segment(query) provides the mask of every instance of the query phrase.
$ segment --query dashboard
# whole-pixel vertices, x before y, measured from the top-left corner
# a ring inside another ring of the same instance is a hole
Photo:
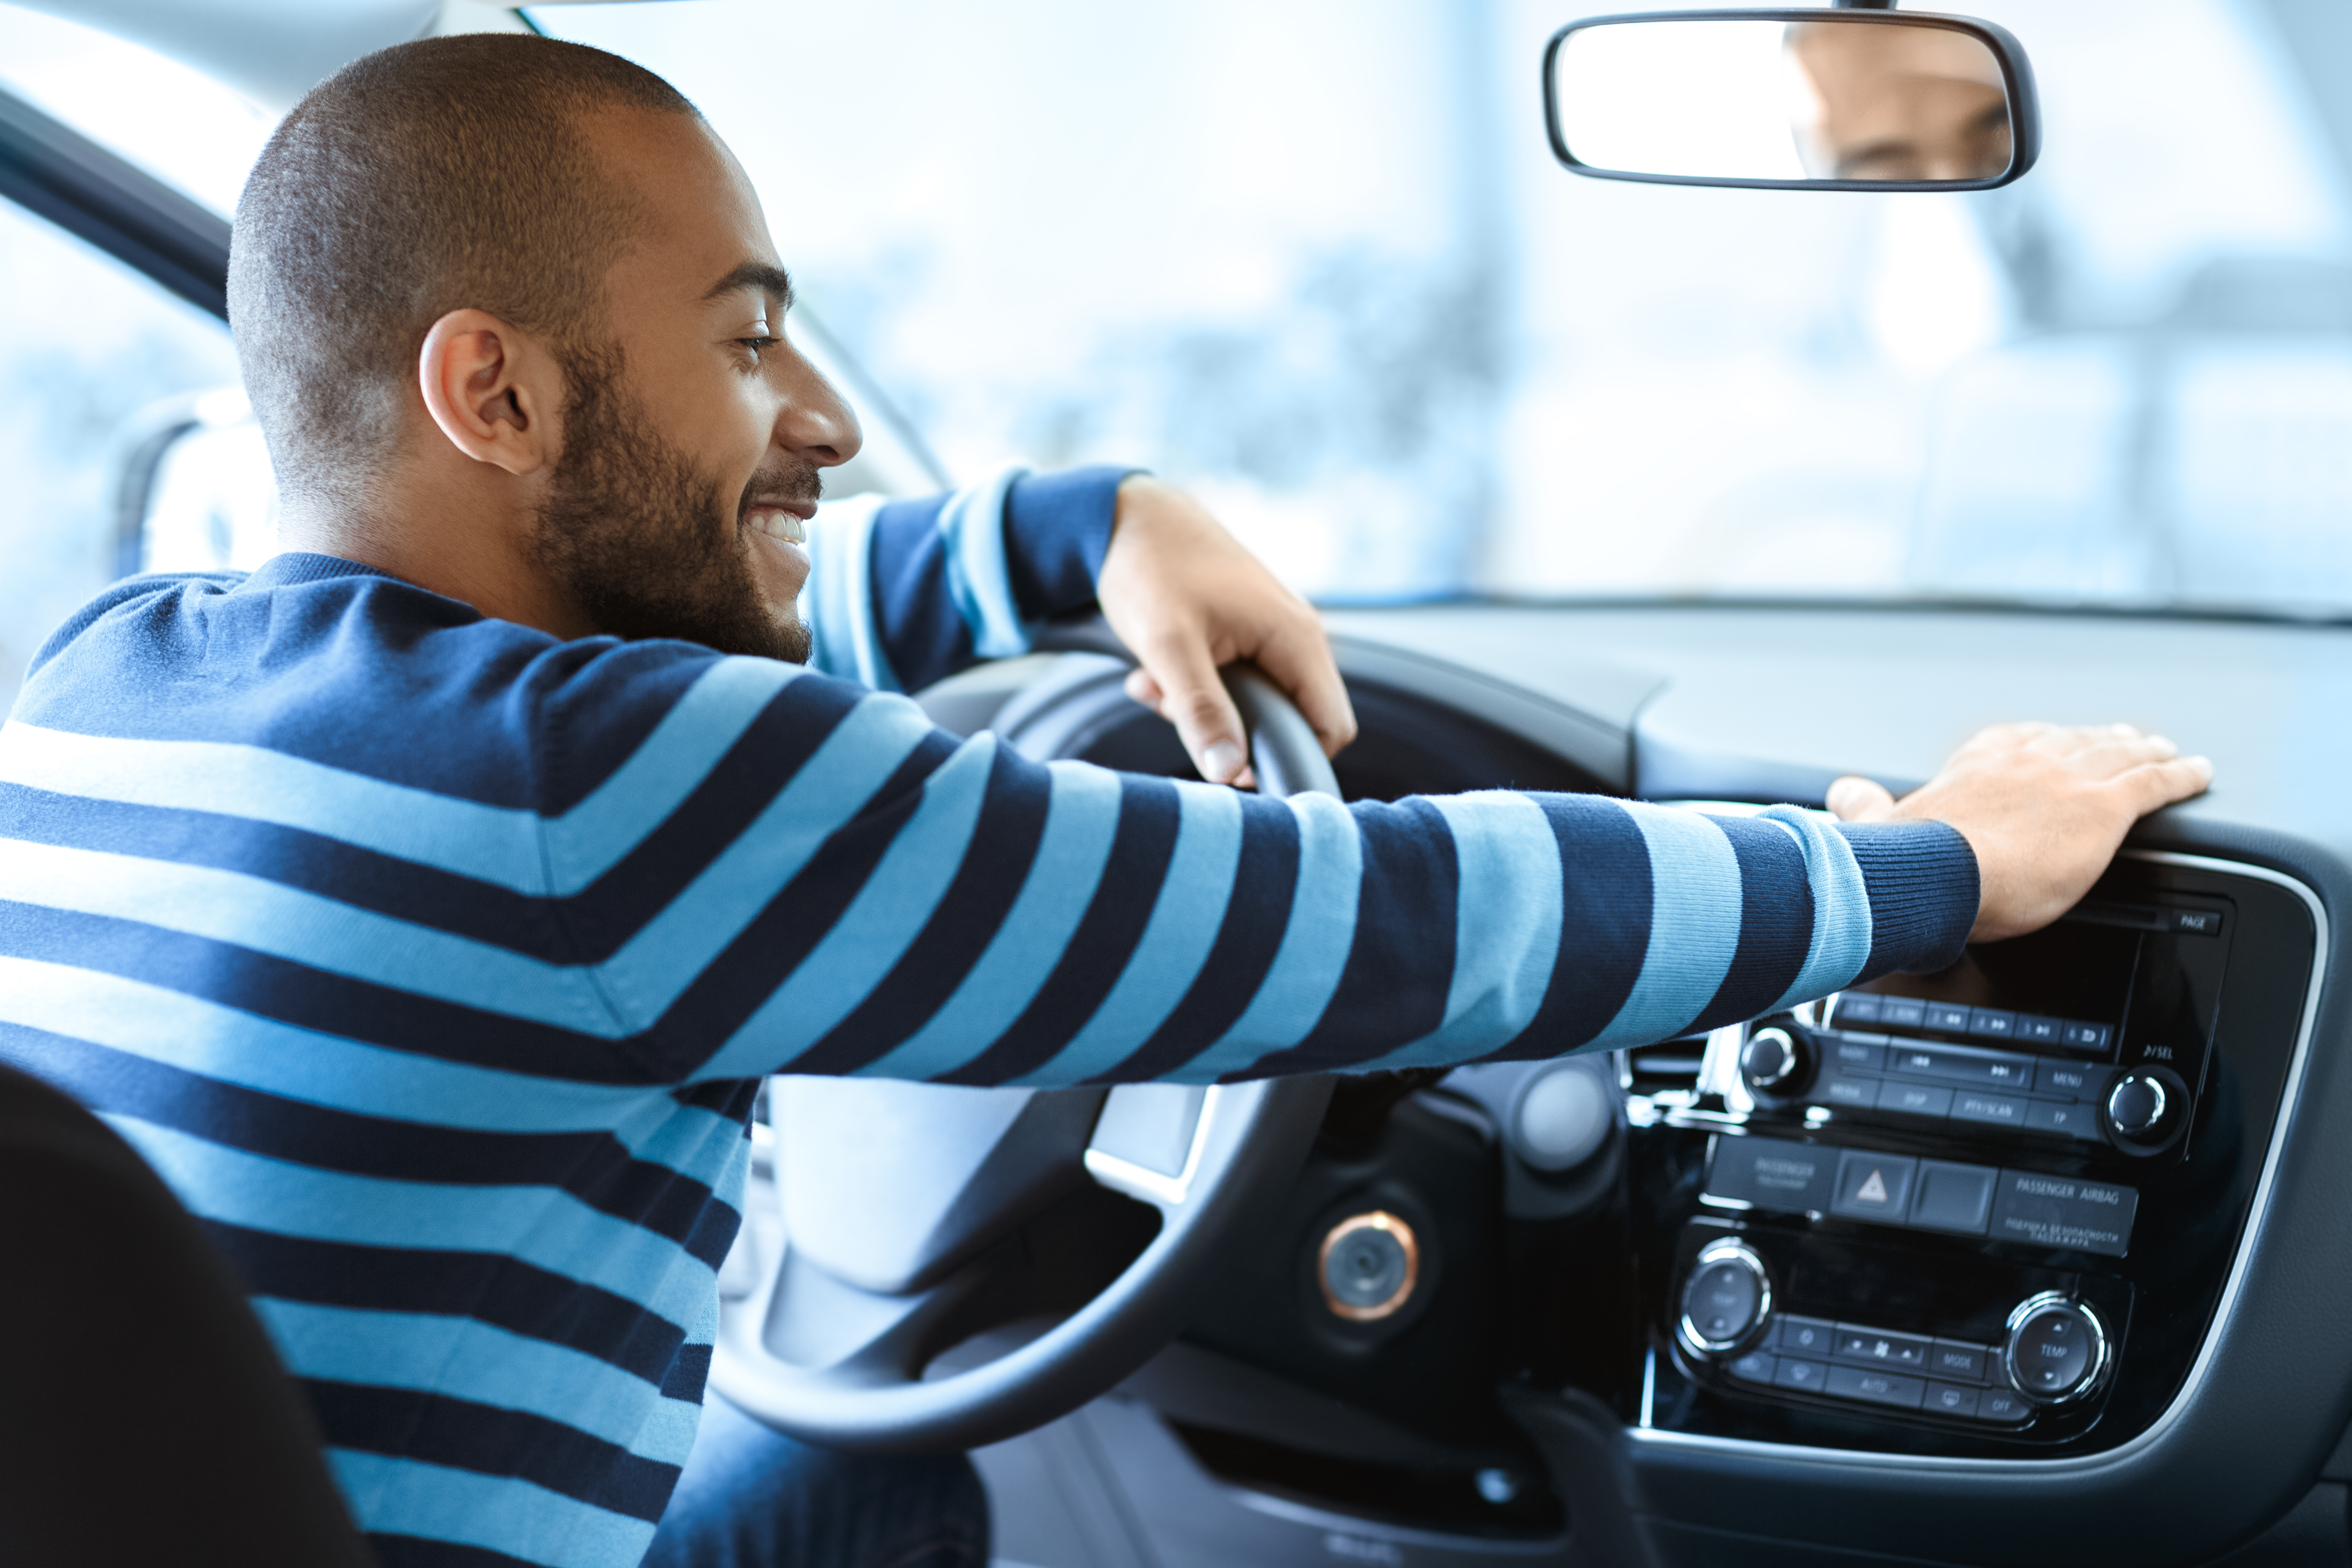
[[[2221,781],[2210,795],[2147,821],[2089,900],[2042,933],[1971,950],[1943,974],[1896,976],[1745,1026],[1603,1058],[1474,1067],[1407,1082],[1346,1083],[1297,1191],[1179,1343],[1125,1388],[1223,1489],[1374,1562],[1811,1563],[1833,1547],[1869,1561],[2207,1563],[2311,1494],[2352,1415],[2352,1342],[2342,1328],[2352,1259],[2339,1236],[2352,1175],[2326,1132],[2352,1117],[2340,1046],[2352,1024],[2328,980],[2351,855],[2335,798],[2347,739],[2315,720],[2352,695],[2352,636],[2325,627],[1930,608],[1430,605],[1329,615],[1366,736],[1337,766],[1350,796],[1488,787],[1593,790],[1666,800],[1815,803],[1840,772],[1916,782],[1979,722],[2128,719],[2215,756]],[[1171,742],[1140,723],[1089,738],[1096,761],[1181,772]],[[1535,1462],[1551,1498],[1472,1494]],[[1210,1507],[1206,1493],[1160,1524],[1169,1551]],[[1274,1562],[1286,1550],[1228,1531],[1219,1550]]]

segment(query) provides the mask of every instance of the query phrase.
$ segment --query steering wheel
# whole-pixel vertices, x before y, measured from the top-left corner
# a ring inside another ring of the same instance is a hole
[[[721,1312],[709,1384],[761,1422],[803,1440],[876,1452],[961,1449],[1012,1436],[1076,1409],[1133,1372],[1179,1331],[1224,1243],[1302,1166],[1332,1089],[1328,1079],[1310,1077],[1212,1086],[1154,1084],[1062,1089],[980,1089],[876,1079],[784,1077],[769,1086],[785,1240],[754,1289]],[[1070,654],[1006,705],[992,725],[1003,742],[1038,761],[1079,755],[1108,731],[1150,716],[1120,689],[1128,665],[1099,655]],[[1251,736],[1253,767],[1263,794],[1339,793],[1332,770],[1305,718],[1254,668],[1230,666],[1224,675]]]

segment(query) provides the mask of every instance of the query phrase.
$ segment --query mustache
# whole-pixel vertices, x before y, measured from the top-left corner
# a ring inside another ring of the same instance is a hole
[[[823,471],[810,464],[784,469],[763,469],[753,474],[741,493],[738,510],[739,518],[758,506],[814,505],[823,499]]]

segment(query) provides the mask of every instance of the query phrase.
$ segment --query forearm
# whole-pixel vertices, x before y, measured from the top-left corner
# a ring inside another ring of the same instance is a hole
[[[771,941],[726,942],[704,984],[761,1000],[719,1037],[670,1037],[664,1045],[692,1077],[857,1072],[977,1084],[1180,1079],[1454,1063],[1497,1054],[1534,1056],[1659,1039],[1822,994],[1875,971],[1949,962],[1976,908],[1975,865],[1959,836],[1931,823],[1856,830],[1801,816],[1731,820],[1591,797],[1491,795],[1345,806],[1322,796],[1280,801],[1071,764],[1038,767],[982,737],[952,750],[897,705],[859,718],[857,798],[828,801],[826,843],[793,863],[775,899],[796,917]],[[728,858],[763,853],[747,834]]]

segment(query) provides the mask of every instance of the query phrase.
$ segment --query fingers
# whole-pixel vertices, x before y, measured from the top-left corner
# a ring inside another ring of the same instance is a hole
[[[2123,791],[2139,816],[2203,793],[2210,784],[2215,773],[2210,759],[2200,755],[2145,763],[2120,774],[2110,783]]]
[[[1318,739],[1327,756],[1336,755],[1357,737],[1357,723],[1346,689],[1320,628],[1309,621],[1304,629],[1278,630],[1250,653],[1267,677],[1292,700]]]
[[[1872,821],[1885,817],[1894,810],[1895,803],[1891,792],[1874,781],[1855,775],[1846,775],[1834,781],[1828,789],[1825,804],[1833,815],[1844,821]]]
[[[1242,721],[1221,679],[1206,639],[1196,637],[1170,637],[1152,649],[1138,650],[1147,676],[1161,694],[1157,709],[1176,729],[1201,777],[1212,783],[1239,784],[1247,770],[1248,748]]]

